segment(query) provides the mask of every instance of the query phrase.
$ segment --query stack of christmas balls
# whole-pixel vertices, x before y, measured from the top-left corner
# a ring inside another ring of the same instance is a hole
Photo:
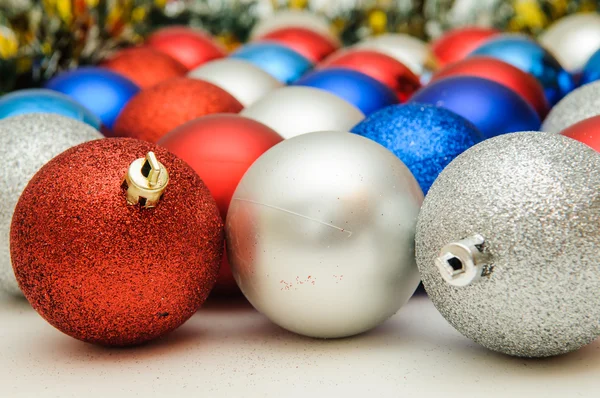
[[[492,350],[518,356],[541,357],[574,351],[600,335],[600,271],[596,260],[600,238],[600,81],[600,17],[583,14],[567,17],[550,27],[539,39],[471,26],[449,31],[429,44],[405,34],[388,32],[345,48],[318,15],[287,12],[258,23],[250,41],[229,53],[206,33],[182,25],[155,30],[140,47],[121,49],[96,66],[65,71],[47,82],[45,88],[16,91],[0,98],[0,143],[6,163],[0,179],[0,286],[17,295],[22,292],[35,310],[56,328],[80,340],[107,345],[134,345],[155,339],[183,324],[212,293],[223,296],[241,291],[256,309],[285,329],[314,338],[338,338],[365,332],[384,322],[410,298],[421,280],[438,311],[460,332]],[[585,38],[586,48],[572,55],[574,45]]]

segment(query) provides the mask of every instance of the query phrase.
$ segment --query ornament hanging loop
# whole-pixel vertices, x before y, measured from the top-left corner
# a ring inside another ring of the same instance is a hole
[[[131,164],[123,181],[123,185],[126,190],[127,204],[134,205],[140,204],[143,208],[151,208],[156,207],[169,181],[169,175],[167,169],[157,159],[153,152],[148,152],[145,158],[141,158],[136,160]]]
[[[477,233],[462,240],[445,245],[440,252],[439,256],[435,259],[435,263],[443,279],[451,285],[457,287],[462,287],[467,286],[480,279],[489,268],[488,266],[491,259],[491,256],[483,251],[484,238]]]

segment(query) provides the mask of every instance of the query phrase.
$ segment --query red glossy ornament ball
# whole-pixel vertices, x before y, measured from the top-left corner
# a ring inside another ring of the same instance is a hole
[[[87,342],[113,346],[135,345],[154,339],[178,327],[193,315],[205,300],[216,280],[223,249],[223,223],[214,200],[206,187],[190,166],[163,148],[139,140],[111,138],[86,143],[65,151],[41,168],[27,186],[16,207],[11,227],[11,255],[16,276],[23,293],[36,311],[51,324],[68,335]],[[154,208],[144,208],[144,199],[134,205],[128,203],[127,186],[123,181],[132,163],[139,159],[131,169],[136,178],[144,178],[144,159],[151,150],[165,169],[148,168],[149,173],[159,169],[158,186],[162,187],[168,177],[166,188]]]
[[[579,122],[565,129],[559,134],[572,138],[585,144],[600,153],[600,116],[595,116]]]
[[[479,77],[494,81],[503,85],[513,90],[530,103],[542,120],[549,113],[550,105],[545,95],[543,87],[535,77],[505,62],[491,57],[479,56],[474,56],[451,64],[434,74],[431,81],[452,76],[459,76],[463,75]]]
[[[480,27],[463,27],[450,30],[431,43],[431,48],[432,52],[436,58],[440,67],[444,66],[463,59],[469,54],[486,41],[501,32],[495,29]]]
[[[339,67],[351,69],[365,74],[379,81],[394,90],[397,95],[400,102],[406,102],[421,86],[419,78],[407,67],[399,61],[385,54],[376,51],[357,49],[352,49],[333,54],[318,65],[318,69],[323,69],[331,67]]]
[[[142,88],[148,88],[167,80],[177,77],[186,75],[187,69],[183,64],[166,54],[149,47],[135,47],[120,50],[113,56],[103,62],[101,66],[108,68],[128,78]]]
[[[151,142],[155,142],[171,130],[193,119],[210,114],[219,113],[239,113],[243,107],[234,97],[224,90],[210,83],[200,80],[188,78],[176,78],[147,89],[143,90],[130,100],[119,115],[113,129],[115,136],[136,138]]]
[[[272,41],[283,45],[299,53],[309,60],[314,63],[318,62],[338,49],[338,45],[325,36],[315,31],[309,29],[297,27],[288,27],[272,31],[259,38],[258,41]]]
[[[224,48],[206,33],[186,26],[171,26],[157,30],[149,36],[146,42],[148,45],[166,54],[177,60],[190,70],[211,60],[221,58],[226,56],[226,52]]]
[[[180,126],[161,139],[158,143],[183,160],[193,168],[204,182],[216,200],[221,216],[225,219],[232,196],[241,178],[254,161],[270,148],[284,139],[275,131],[259,122],[238,115],[220,114],[200,118]],[[225,255],[215,290],[216,293],[230,294],[239,291],[232,275]]]

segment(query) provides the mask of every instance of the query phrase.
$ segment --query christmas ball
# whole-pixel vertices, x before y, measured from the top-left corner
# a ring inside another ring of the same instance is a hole
[[[419,217],[416,236],[417,261],[423,282],[431,300],[444,317],[461,333],[488,348],[506,354],[524,357],[544,357],[570,352],[594,340],[600,333],[600,297],[597,293],[600,286],[600,271],[597,254],[600,243],[600,225],[598,219],[600,157],[595,151],[572,139],[553,133],[526,132],[506,135],[487,140],[473,147],[454,160],[440,175],[429,191]]]
[[[244,45],[239,49],[231,54],[231,58],[243,60],[251,63],[270,74],[282,83],[287,84],[294,82],[312,68],[312,63],[307,59],[298,53],[280,44],[265,42],[258,42]]]
[[[590,83],[595,81],[600,80],[600,49],[591,56],[584,66],[580,77],[579,84],[582,85]]]
[[[598,152],[600,152],[600,116],[595,116],[574,124],[563,130],[561,134],[567,137],[572,138],[587,145]]]
[[[331,130],[338,131],[348,131],[364,118],[364,114],[355,106],[333,94],[322,90],[310,87],[292,86],[294,87],[286,87],[275,90],[240,113],[241,115],[263,123],[273,129],[285,139],[310,132]]]
[[[139,91],[139,87],[130,80],[112,71],[97,67],[84,67],[64,72],[53,78],[46,83],[46,88],[65,94],[72,98],[95,114],[108,129],[112,130],[115,121],[124,107]]]
[[[317,63],[330,54],[337,50],[338,44],[330,39],[326,36],[307,28],[297,27],[287,27],[271,31],[260,37],[256,40],[263,42],[275,42],[285,46],[297,52],[313,63]]]
[[[91,140],[102,138],[100,132],[88,125],[74,119],[54,114],[35,113],[15,116],[0,120],[0,149],[4,164],[0,171],[0,288],[14,295],[21,295],[13,270],[11,263],[9,243],[11,221],[15,207],[20,196],[29,181],[40,167],[57,155],[69,148]],[[31,213],[38,213],[37,209]]]
[[[190,166],[161,147],[138,140],[118,138],[94,141],[67,150],[42,167],[27,186],[16,207],[11,230],[11,253],[16,277],[26,297],[36,311],[57,329],[82,341],[111,346],[125,346],[143,343],[159,337],[178,327],[193,315],[204,301],[216,280],[223,249],[223,224],[214,200],[206,187]]]
[[[143,90],[127,104],[114,126],[114,132],[116,136],[135,138],[151,142],[155,142],[171,130],[193,119],[210,114],[219,113],[237,113],[244,107],[232,96],[222,89],[208,82],[187,78],[176,78],[147,89]]]
[[[557,133],[578,122],[600,114],[600,82],[594,82],[578,88],[567,96],[552,108],[542,125],[542,131]]]
[[[574,72],[580,71],[592,54],[600,48],[600,16],[596,13],[579,13],[567,16],[555,22],[544,32],[538,37],[541,44],[555,55],[560,63],[568,70]]]
[[[169,26],[157,30],[150,35],[146,41],[147,45],[170,56],[181,63],[189,70],[197,67],[209,61],[216,59],[226,57],[226,52],[222,47],[206,33],[200,30],[184,26]]]
[[[498,30],[492,28],[473,26],[454,28],[446,32],[431,43],[431,50],[437,61],[439,66],[442,67],[464,59],[474,50],[492,37],[500,33]]]
[[[102,66],[120,74],[126,77],[136,84],[141,88],[148,88],[175,77],[184,76],[187,72],[187,68],[177,60],[166,54],[150,47],[140,47],[128,48],[120,50],[113,56],[103,62]]]
[[[191,166],[207,186],[216,202],[223,220],[225,220],[230,201],[239,182],[252,163],[268,149],[283,140],[275,131],[256,121],[238,115],[220,114],[206,116],[189,122],[177,128],[158,141],[158,144],[167,149]],[[237,286],[231,272],[225,255],[215,290],[224,293],[230,293],[238,291]]]
[[[524,99],[520,95],[503,85],[494,81],[477,77],[467,76],[455,76],[437,80],[420,90],[410,99],[409,103],[419,103],[436,105],[450,110],[464,117],[476,126],[483,134],[487,138],[510,132],[536,130],[540,127],[540,119],[534,108]]]
[[[563,68],[553,55],[536,42],[526,36],[518,34],[503,34],[489,40],[472,52],[471,55],[487,56],[499,59],[535,76],[544,88],[548,100],[551,105],[555,104],[564,96],[574,89],[574,84],[573,80],[569,73]]]
[[[188,77],[203,80],[213,84],[221,88],[226,91],[234,97],[245,107],[250,105],[274,89],[284,86],[277,79],[268,73],[254,65],[246,61],[232,58],[225,58],[219,60],[211,61],[189,72]]]
[[[100,129],[101,123],[100,119],[85,107],[68,96],[58,92],[46,89],[23,89],[6,94],[0,97],[0,119],[6,118],[18,115],[36,113],[47,113],[56,114],[71,118],[85,123],[96,129]]]
[[[312,87],[332,93],[354,105],[365,114],[368,115],[384,107],[398,103],[398,99],[395,93],[388,87],[374,78],[360,72],[343,68],[329,68],[310,73],[296,82],[296,85],[303,86]]]
[[[480,56],[473,56],[451,64],[434,74],[431,81],[452,76],[473,76],[495,81],[509,88],[518,94],[530,104],[536,111],[540,118],[544,118],[549,111],[550,107],[543,88],[537,79],[532,75],[521,70],[510,64],[492,57]]]
[[[382,146],[360,136],[344,132],[317,132],[292,138],[272,147],[252,165],[239,184],[232,199],[227,218],[227,249],[234,276],[241,290],[253,306],[276,324],[295,333],[318,338],[336,338],[354,335],[374,328],[395,313],[411,297],[419,282],[413,251],[414,227],[423,195],[416,181],[404,164]]]
[[[318,69],[339,68],[345,68],[357,71],[369,76],[377,80],[393,90],[396,94],[399,102],[404,103],[421,85],[419,78],[410,69],[400,62],[386,54],[369,50],[352,49],[344,51],[339,51],[333,54],[318,65]]]
[[[286,10],[279,10],[266,18],[258,21],[252,29],[250,35],[251,39],[255,39],[278,29],[294,27],[309,29],[326,37],[330,40],[337,43],[339,40],[331,28],[329,23],[325,17],[311,11],[307,11],[294,9],[288,9]]]
[[[411,69],[415,74],[420,75],[424,73],[427,69],[433,68],[429,46],[421,40],[406,34],[389,33],[369,38],[356,44],[351,48],[365,49],[379,51],[396,59]]]
[[[415,104],[406,104],[387,107],[371,115],[353,128],[352,132],[372,140],[382,145],[391,151],[408,167],[415,177],[424,193],[426,193],[438,174],[458,155],[475,144],[483,140],[482,134],[468,121],[462,117],[445,109],[429,105]]]

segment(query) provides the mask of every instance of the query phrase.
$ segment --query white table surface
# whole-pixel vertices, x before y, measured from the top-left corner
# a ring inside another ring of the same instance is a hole
[[[528,360],[508,357],[488,351],[464,338],[450,327],[423,294],[416,296],[397,314],[377,329],[357,337],[338,340],[315,340],[294,335],[273,325],[244,302],[230,303],[209,303],[182,327],[160,341],[141,347],[126,349],[108,349],[83,343],[62,334],[49,325],[30,308],[27,302],[0,296],[0,398],[93,397],[119,398],[124,397],[368,397],[444,397],[479,397],[483,398],[504,397],[600,397],[600,342],[596,342],[575,353],[550,359]]]

